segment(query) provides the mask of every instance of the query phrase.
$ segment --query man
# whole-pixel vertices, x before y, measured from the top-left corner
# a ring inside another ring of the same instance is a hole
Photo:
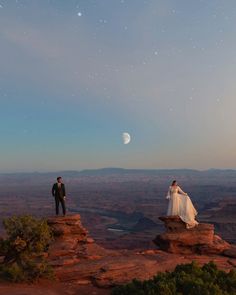
[[[65,199],[66,197],[65,186],[62,182],[62,177],[57,177],[57,183],[54,184],[52,188],[52,194],[55,198],[56,211],[56,215],[60,214],[59,213],[59,204],[61,203],[62,208],[64,217],[66,213]]]

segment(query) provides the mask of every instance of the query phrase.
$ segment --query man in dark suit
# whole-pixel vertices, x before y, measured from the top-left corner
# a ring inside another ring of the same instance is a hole
[[[59,204],[61,203],[62,208],[64,217],[66,214],[65,198],[66,198],[65,186],[62,182],[62,177],[57,177],[57,183],[54,184],[52,188],[52,194],[55,198],[56,211],[56,215],[60,214],[59,213]]]

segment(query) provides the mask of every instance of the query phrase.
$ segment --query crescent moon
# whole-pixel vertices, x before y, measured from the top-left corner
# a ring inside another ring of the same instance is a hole
[[[125,132],[122,134],[123,143],[125,144],[129,144],[131,140],[131,137],[129,133]]]

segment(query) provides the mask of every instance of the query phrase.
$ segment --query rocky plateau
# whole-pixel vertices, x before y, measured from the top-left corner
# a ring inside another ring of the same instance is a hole
[[[154,239],[153,249],[144,251],[124,250],[109,250],[100,246],[89,236],[88,231],[82,226],[80,214],[63,217],[54,217],[48,219],[48,224],[52,228],[55,237],[48,251],[48,261],[53,266],[57,278],[60,282],[77,284],[78,285],[92,285],[101,288],[109,288],[117,285],[126,283],[135,278],[142,280],[148,279],[154,276],[157,272],[170,271],[174,269],[177,264],[189,263],[194,260],[201,264],[213,261],[218,265],[218,267],[227,271],[236,267],[236,249],[218,236],[214,234],[214,226],[210,224],[200,224],[196,227],[191,229],[186,229],[185,225],[178,216],[165,216],[159,218],[165,223],[166,231]]]

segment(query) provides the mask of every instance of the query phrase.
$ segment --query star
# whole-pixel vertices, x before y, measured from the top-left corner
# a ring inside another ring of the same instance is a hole
[[[81,14],[83,13],[79,12],[76,14],[80,17],[83,15]]]

